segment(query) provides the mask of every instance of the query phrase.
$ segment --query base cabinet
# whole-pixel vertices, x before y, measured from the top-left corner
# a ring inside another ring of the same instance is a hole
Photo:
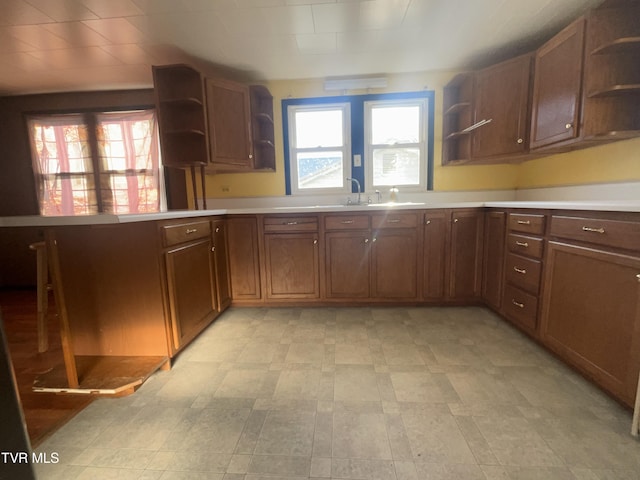
[[[417,299],[417,268],[418,238],[416,229],[387,229],[375,233],[372,240],[372,295],[377,298],[394,299]]]
[[[229,273],[228,244],[226,221],[223,219],[214,219],[212,223],[213,252],[216,290],[217,309],[220,312],[227,308],[231,303],[231,279]]]
[[[502,211],[490,211],[485,213],[485,223],[483,275],[482,290],[482,297],[490,306],[499,311],[502,304],[503,279],[505,246],[506,224],[506,212]]]
[[[233,300],[257,300],[262,298],[260,271],[258,237],[258,226],[256,217],[252,216],[234,217],[227,219],[228,254],[229,262],[229,269],[231,280],[231,292]]]
[[[481,292],[482,270],[483,222],[484,217],[482,211],[477,209],[471,210],[460,209],[452,212],[451,217],[450,271],[448,285],[448,297],[458,300],[479,298]]]
[[[275,299],[279,298],[286,299],[308,299],[319,298],[320,293],[319,286],[319,256],[318,233],[290,233],[266,234],[264,239],[266,288],[266,297]]]
[[[173,349],[177,350],[201,331],[204,326],[216,315],[216,306],[215,287],[211,261],[211,251],[212,245],[210,237],[199,241],[168,250],[166,254],[166,266],[172,331]]]
[[[370,297],[370,285],[371,255],[369,246],[370,238],[369,230],[365,231],[333,232],[326,233],[325,242],[326,254],[326,294],[328,298],[355,298],[360,299]]]
[[[549,242],[549,248],[541,334],[544,343],[627,404],[633,405],[640,365],[640,257],[629,256],[602,250],[557,242]]]

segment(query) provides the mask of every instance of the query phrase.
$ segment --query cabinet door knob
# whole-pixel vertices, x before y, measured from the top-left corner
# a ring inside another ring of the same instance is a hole
[[[365,245],[367,243],[369,243],[369,239],[367,238],[365,238],[364,241]]]
[[[318,240],[316,239],[314,239],[313,242],[314,245],[317,245],[318,244]]]
[[[431,220],[426,220],[425,223],[427,225],[429,225],[431,222]]]
[[[454,223],[458,223],[459,219],[457,218],[455,218],[454,221]]]
[[[211,249],[212,252],[215,252],[216,247],[214,245]]]
[[[566,125],[565,123],[565,128],[567,129],[571,129],[573,126],[573,124],[571,123],[567,123]]]
[[[220,231],[220,227],[216,227],[215,232],[215,233],[219,233]]]
[[[518,307],[519,308],[523,308],[526,306],[523,303],[519,302],[518,302],[514,299],[512,299],[512,304]]]
[[[636,277],[640,283],[640,274],[637,274]]]
[[[525,141],[521,138],[518,138],[517,141],[518,144],[521,144]]]
[[[377,239],[375,236],[372,240],[373,243],[374,241],[374,244],[377,240]]]

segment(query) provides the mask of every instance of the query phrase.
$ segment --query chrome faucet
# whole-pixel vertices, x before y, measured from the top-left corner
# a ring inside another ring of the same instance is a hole
[[[361,200],[361,187],[360,183],[357,179],[348,177],[347,176],[346,180],[356,184],[357,190],[357,200],[356,204],[360,206]],[[351,199],[349,196],[348,203],[351,203]]]

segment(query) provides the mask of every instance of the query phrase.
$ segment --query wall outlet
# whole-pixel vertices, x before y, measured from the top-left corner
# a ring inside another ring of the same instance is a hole
[[[356,167],[361,167],[362,165],[361,155],[359,154],[355,154],[353,157],[353,165]]]

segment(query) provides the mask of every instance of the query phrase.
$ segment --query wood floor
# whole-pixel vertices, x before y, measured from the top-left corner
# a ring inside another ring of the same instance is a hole
[[[63,363],[58,324],[56,319],[52,296],[50,295],[48,328],[49,338],[49,348],[47,352],[38,353],[37,344],[36,315],[36,290],[0,290],[0,307],[3,313],[7,338],[29,435],[33,448],[91,402],[93,397],[82,395],[62,395],[50,393],[32,392],[32,385],[37,376]]]

